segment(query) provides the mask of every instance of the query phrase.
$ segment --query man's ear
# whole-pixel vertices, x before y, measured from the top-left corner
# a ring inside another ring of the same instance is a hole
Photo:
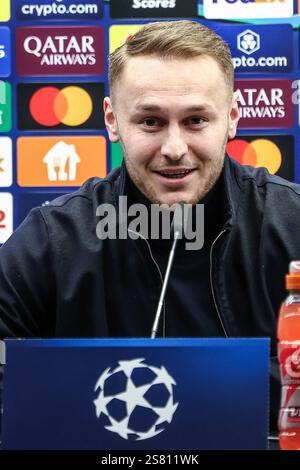
[[[111,100],[109,97],[105,97],[103,102],[104,118],[106,127],[108,132],[109,138],[111,142],[118,142],[119,140],[119,136],[116,118],[115,114],[112,107]]]
[[[235,91],[233,95],[231,106],[229,114],[229,120],[228,139],[230,140],[234,138],[236,134],[237,130],[238,123],[240,115],[239,114],[239,110],[237,101],[238,97],[238,93]]]

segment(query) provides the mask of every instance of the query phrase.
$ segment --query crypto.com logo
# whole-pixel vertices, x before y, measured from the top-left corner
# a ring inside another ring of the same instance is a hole
[[[249,55],[255,52],[260,49],[260,38],[259,34],[258,34],[253,31],[249,29],[248,29],[237,35],[237,48],[241,51],[248,55]]]
[[[39,20],[60,19],[80,19],[78,20],[101,18],[103,11],[103,0],[94,0],[87,2],[84,0],[41,0],[37,3],[36,0],[15,0],[15,9],[17,18],[21,20],[29,20],[37,17]]]

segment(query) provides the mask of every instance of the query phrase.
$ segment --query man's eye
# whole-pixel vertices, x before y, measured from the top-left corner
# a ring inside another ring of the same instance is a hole
[[[143,124],[149,127],[153,127],[161,125],[160,124],[160,122],[156,119],[152,118],[148,118],[143,120]]]
[[[203,118],[199,117],[193,117],[189,119],[190,124],[194,125],[198,125],[203,123],[205,120]]]

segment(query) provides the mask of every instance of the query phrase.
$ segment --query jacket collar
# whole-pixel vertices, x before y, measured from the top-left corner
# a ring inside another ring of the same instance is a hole
[[[242,179],[243,167],[232,159],[226,154],[225,156],[224,165],[222,173],[224,184],[224,189],[226,201],[225,206],[226,213],[225,217],[226,221],[226,227],[232,226],[236,219],[237,213],[240,197],[242,185]]]

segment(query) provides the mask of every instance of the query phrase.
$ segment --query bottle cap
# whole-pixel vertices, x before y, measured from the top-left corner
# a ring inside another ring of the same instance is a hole
[[[289,274],[285,276],[287,290],[300,290],[300,261],[291,261],[289,265]]]

